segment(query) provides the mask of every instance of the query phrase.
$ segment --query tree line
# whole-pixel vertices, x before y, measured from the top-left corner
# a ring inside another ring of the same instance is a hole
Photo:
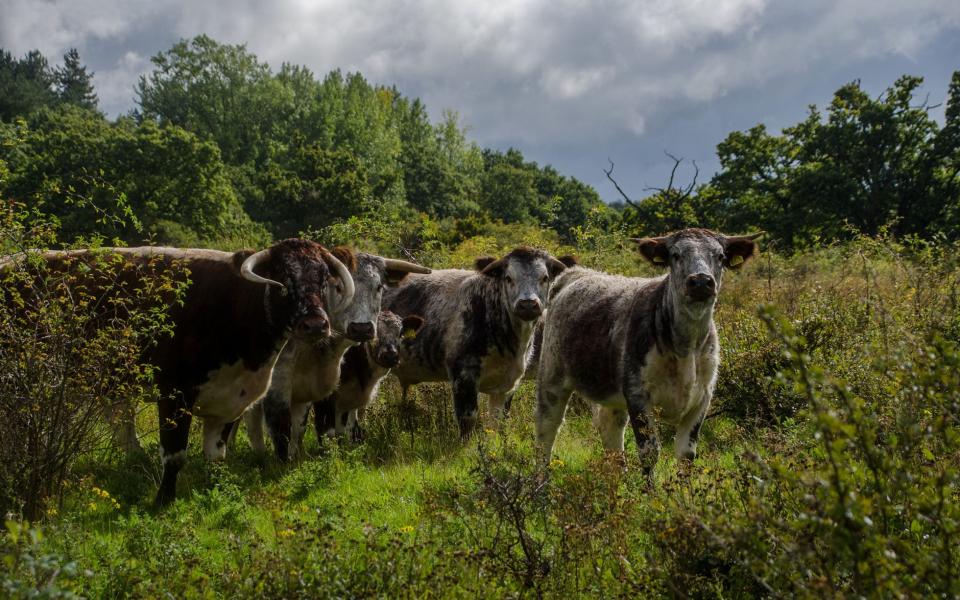
[[[501,223],[541,227],[570,243],[584,227],[618,228],[636,234],[657,234],[689,226],[703,226],[731,232],[762,228],[787,251],[819,241],[882,233],[955,238],[960,227],[960,71],[951,79],[942,125],[930,113],[936,107],[918,99],[921,78],[904,76],[874,99],[856,81],[839,88],[824,112],[811,105],[806,119],[774,135],[763,125],[731,133],[716,147],[721,169],[705,183],[669,184],[637,197],[617,187],[624,200],[608,206],[591,186],[526,159],[520,151],[485,149],[469,139],[466,126],[452,110],[432,121],[424,103],[391,87],[370,83],[360,74],[334,70],[319,78],[306,67],[285,63],[276,71],[241,45],[222,44],[204,35],[180,42],[153,57],[153,69],[136,84],[135,109],[111,121],[99,111],[92,75],[71,49],[54,68],[38,50],[17,58],[0,49],[0,193],[58,217],[65,239],[95,235],[178,245],[253,246],[374,213],[465,238]],[[120,197],[133,219],[111,220],[101,208]]]

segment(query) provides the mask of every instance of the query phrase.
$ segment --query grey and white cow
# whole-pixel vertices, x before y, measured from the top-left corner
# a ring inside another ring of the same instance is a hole
[[[360,252],[355,254],[355,268],[351,273],[355,289],[352,302],[343,312],[331,317],[332,336],[312,343],[293,341],[285,347],[276,364],[269,390],[262,400],[245,413],[244,418],[251,445],[257,451],[265,451],[263,428],[266,424],[278,458],[284,461],[300,452],[311,405],[328,397],[337,386],[340,378],[341,360],[349,348],[375,338],[377,334],[377,320],[384,291],[387,287],[397,285],[410,273],[428,274],[431,269],[409,262]],[[337,247],[332,253],[350,252]]]
[[[400,381],[405,395],[409,385],[431,381],[451,381],[454,407],[461,435],[468,436],[476,425],[478,392],[489,395],[490,411],[496,425],[507,412],[512,395],[523,373],[533,333],[544,310],[552,282],[567,266],[543,250],[519,246],[500,259],[477,258],[474,271],[454,269],[436,271],[430,275],[410,277],[397,288],[387,291],[383,307],[401,316],[421,315],[426,321],[412,345],[410,358],[393,371]]]
[[[756,235],[731,237],[703,229],[687,229],[663,237],[634,240],[642,256],[655,265],[669,268],[669,274],[652,279],[623,277],[581,268],[567,270],[556,282],[544,328],[537,392],[536,433],[542,461],[548,461],[571,394],[575,390],[595,403],[595,418],[605,449],[623,452],[625,425],[630,422],[645,469],[649,474],[659,454],[656,417],[678,426],[675,443],[677,456],[692,460],[696,453],[697,439],[715,387],[720,349],[712,314],[724,269],[737,269],[757,252]]]
[[[353,441],[360,441],[362,432],[359,421],[363,413],[376,396],[381,381],[409,355],[409,348],[424,321],[420,316],[412,315],[402,318],[389,311],[381,311],[378,318],[377,337],[373,340],[350,348],[345,354],[341,365],[339,386],[326,400],[314,404],[316,432],[319,440],[322,436],[335,434],[343,438],[349,431]]]

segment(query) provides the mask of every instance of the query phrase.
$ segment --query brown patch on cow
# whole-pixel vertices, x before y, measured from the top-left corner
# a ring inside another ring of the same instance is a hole
[[[329,251],[330,253],[340,261],[351,273],[356,272],[358,264],[356,256],[352,249],[346,246],[338,246]]]
[[[569,268],[579,265],[579,258],[574,255],[564,255],[556,258],[557,260]]]

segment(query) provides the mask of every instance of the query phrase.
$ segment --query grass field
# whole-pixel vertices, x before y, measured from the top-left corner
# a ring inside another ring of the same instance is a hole
[[[307,440],[310,457],[290,466],[251,452],[242,431],[224,464],[204,464],[196,434],[174,505],[158,513],[150,505],[160,475],[153,406],[142,407],[139,424],[149,455],[130,458],[106,447],[83,458],[61,503],[33,526],[10,520],[2,548],[5,593],[15,596],[74,594],[95,598],[360,597],[642,596],[951,597],[960,595],[958,481],[960,462],[960,359],[956,347],[960,334],[956,248],[891,244],[866,240],[791,257],[763,256],[741,274],[728,275],[716,315],[724,354],[713,417],[706,422],[697,463],[688,467],[672,459],[672,432],[662,430],[664,447],[652,488],[644,484],[629,434],[625,461],[603,454],[586,406],[575,401],[559,437],[555,458],[546,474],[533,470],[533,382],[523,382],[504,431],[481,430],[467,445],[459,440],[445,386],[419,386],[412,406],[400,406],[396,386],[389,383],[366,421],[366,440],[359,446]]]

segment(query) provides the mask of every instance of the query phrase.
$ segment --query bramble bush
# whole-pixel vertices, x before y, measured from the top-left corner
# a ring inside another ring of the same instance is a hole
[[[173,272],[155,269],[153,263],[134,266],[107,252],[92,251],[81,257],[69,258],[54,268],[44,260],[38,250],[56,245],[56,224],[16,203],[9,203],[0,215],[0,247],[8,254],[0,263],[0,468],[0,512],[20,513],[30,521],[41,516],[50,499],[58,497],[78,457],[105,443],[104,417],[115,420],[125,413],[132,417],[138,402],[156,399],[151,367],[141,362],[141,354],[156,338],[171,333],[165,309],[178,298],[182,288]]]

